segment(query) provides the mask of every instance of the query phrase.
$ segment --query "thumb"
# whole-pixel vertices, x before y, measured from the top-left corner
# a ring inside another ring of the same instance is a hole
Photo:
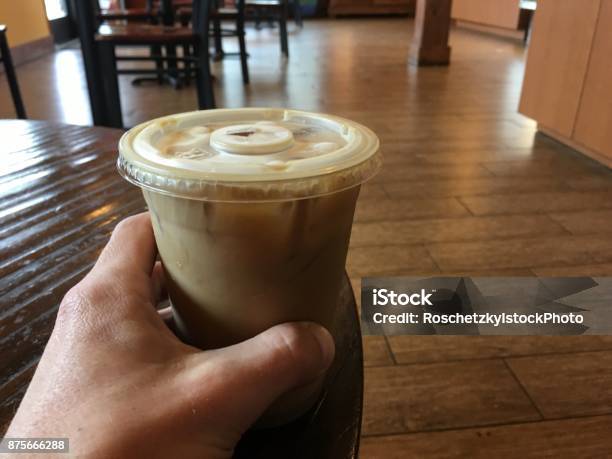
[[[294,322],[277,325],[244,342],[225,348],[203,353],[204,362],[202,366],[206,380],[214,384],[213,397],[218,397],[215,404],[217,408],[216,412],[222,415],[219,422],[231,430],[244,431],[259,418],[262,413],[278,398],[289,391],[316,381],[333,362],[335,351],[334,340],[329,332],[318,324],[307,322]],[[210,379],[211,372],[216,376]]]

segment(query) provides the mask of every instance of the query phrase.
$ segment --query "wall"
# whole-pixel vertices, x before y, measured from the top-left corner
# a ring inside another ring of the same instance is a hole
[[[538,0],[538,6],[534,19],[519,111],[538,122],[539,130],[612,168],[612,94],[609,87],[612,76],[612,64],[610,58],[612,51],[612,0]]]
[[[468,21],[480,24],[505,28],[510,29],[517,29],[518,25],[520,8],[520,0],[453,0],[451,15],[453,19]]]
[[[46,16],[43,0],[0,0],[0,23],[7,26],[9,46],[13,47],[44,38],[49,37],[50,33]]]

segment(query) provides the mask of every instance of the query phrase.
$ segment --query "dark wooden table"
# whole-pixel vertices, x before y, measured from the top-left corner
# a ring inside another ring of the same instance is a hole
[[[140,191],[123,180],[115,170],[116,146],[122,130],[84,127],[36,121],[0,120],[0,281],[0,434],[5,431],[27,387],[51,331],[59,303],[66,291],[81,279],[93,264],[115,225],[126,216],[143,211],[145,207]],[[352,458],[357,456],[362,412],[363,374],[361,338],[353,293],[347,278],[344,284],[337,316],[337,358],[330,370],[323,395],[319,403],[301,419],[281,428],[248,433],[237,448],[236,456],[254,458]]]

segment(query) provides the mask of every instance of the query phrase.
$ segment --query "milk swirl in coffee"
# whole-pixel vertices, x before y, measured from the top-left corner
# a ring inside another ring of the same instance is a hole
[[[276,324],[289,321],[316,321],[334,333],[334,315],[341,285],[355,206],[361,183],[375,172],[380,163],[377,137],[366,128],[350,121],[325,115],[277,109],[242,109],[238,110],[215,110],[176,115],[146,123],[126,133],[120,144],[119,170],[127,179],[141,186],[150,211],[156,239],[167,280],[175,320],[183,340],[204,349],[217,348],[247,339]],[[288,397],[268,415],[274,421],[289,419],[308,407],[316,393],[316,384]]]

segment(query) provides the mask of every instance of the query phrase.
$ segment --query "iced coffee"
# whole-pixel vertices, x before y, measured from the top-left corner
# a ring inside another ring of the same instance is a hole
[[[174,318],[183,340],[203,349],[218,348],[247,339],[276,324],[289,321],[316,321],[333,332],[333,319],[342,281],[352,222],[360,185],[374,174],[380,165],[378,139],[370,130],[349,120],[325,115],[280,109],[238,109],[202,111],[170,116],[139,125],[125,134],[120,143],[119,169],[125,178],[141,187],[150,210],[155,236],[167,279]]]

